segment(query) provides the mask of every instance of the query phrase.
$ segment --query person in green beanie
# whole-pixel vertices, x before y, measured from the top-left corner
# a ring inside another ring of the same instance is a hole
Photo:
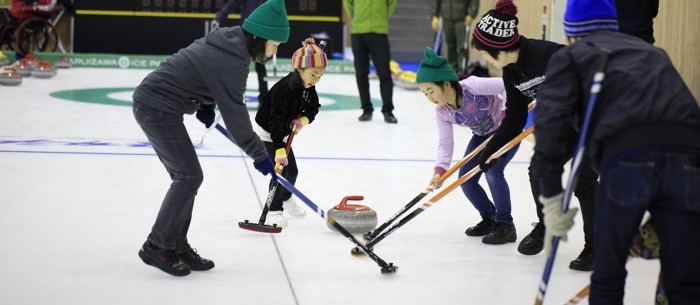
[[[133,96],[133,114],[172,180],[150,233],[138,254],[144,262],[174,276],[184,276],[190,274],[191,270],[200,271],[212,269],[215,265],[211,260],[203,258],[191,247],[186,236],[191,222],[195,197],[203,180],[202,168],[183,121],[184,114],[194,114],[208,128],[215,124],[215,110],[217,106],[233,140],[254,162],[254,167],[265,175],[274,173],[274,165],[265,148],[264,144],[253,130],[249,114],[244,101],[244,94],[247,83],[250,61],[263,62],[276,53],[279,45],[287,41],[289,36],[289,25],[284,0],[269,0],[251,13],[242,26],[216,29],[169,57],[147,76],[135,90]]]
[[[437,160],[430,183],[437,188],[441,186],[439,182],[441,176],[445,174],[450,165],[454,148],[453,125],[470,128],[473,132],[464,154],[466,156],[488,139],[498,127],[505,114],[505,88],[501,78],[486,78],[471,76],[459,82],[455,71],[445,57],[439,56],[429,47],[425,47],[425,58],[421,62],[416,77],[416,82],[428,101],[436,105],[436,117],[438,132],[438,140]],[[519,149],[519,144],[497,159],[491,170],[485,174],[493,200],[492,202],[479,182],[480,172],[460,186],[466,197],[479,212],[482,220],[474,226],[467,228],[465,232],[467,236],[482,236],[482,242],[486,244],[503,244],[515,242],[517,238],[516,231],[511,213],[510,189],[504,176],[504,169]],[[478,165],[480,152],[458,170],[460,177]]]

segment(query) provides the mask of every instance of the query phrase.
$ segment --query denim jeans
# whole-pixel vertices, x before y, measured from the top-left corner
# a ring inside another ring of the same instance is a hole
[[[354,60],[354,66],[356,73],[356,78],[362,109],[370,112],[374,110],[373,106],[370,99],[370,88],[368,75],[370,70],[370,59],[374,64],[380,84],[380,93],[383,104],[382,108],[382,112],[390,112],[394,109],[393,102],[393,81],[391,75],[390,64],[391,56],[388,35],[384,34],[367,33],[367,34],[351,34],[352,49]]]
[[[485,191],[479,183],[482,172],[478,173],[461,185],[462,190],[466,197],[479,212],[483,219],[493,219],[500,223],[513,224],[513,219],[511,213],[511,205],[510,190],[504,175],[504,171],[506,166],[514,156],[519,148],[519,143],[502,156],[493,162],[497,162],[485,173],[487,183],[491,192],[493,199],[493,203],[488,197]],[[489,136],[481,136],[473,134],[466,149],[464,157],[486,140]],[[481,153],[474,155],[474,157],[459,169],[459,173],[460,177],[478,165],[478,161]]]
[[[660,257],[663,285],[670,304],[700,304],[700,153],[683,152],[656,148],[651,148],[603,165],[600,170],[601,180],[596,199],[594,271],[591,278],[590,304],[596,305],[623,304],[624,286],[627,273],[625,265],[633,236],[638,230],[641,221],[646,211],[650,211],[652,224],[658,235],[660,245]]]
[[[161,248],[181,252],[187,251],[190,247],[187,240],[187,235],[192,215],[194,199],[203,180],[203,173],[194,148],[183,122],[183,115],[165,113],[147,106],[135,100],[132,108],[136,120],[144,132],[158,157],[165,167],[171,178],[172,182],[163,200],[155,222],[147,239],[154,245]]]
[[[283,168],[281,175],[293,185],[295,184],[298,174],[298,170],[293,148],[290,147],[288,154],[287,152],[288,165]],[[287,200],[291,197],[292,193],[281,185],[278,184],[269,209],[271,211],[279,211],[283,210],[283,201]],[[275,149],[272,142],[264,142],[266,150],[270,156],[275,156]],[[269,189],[271,190],[277,182],[270,180]]]

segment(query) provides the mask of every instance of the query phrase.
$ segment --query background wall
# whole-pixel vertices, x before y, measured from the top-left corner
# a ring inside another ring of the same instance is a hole
[[[656,41],[655,46],[664,49],[669,55],[676,68],[680,73],[692,92],[696,100],[700,100],[700,55],[700,35],[695,30],[700,29],[700,1],[694,0],[676,0],[672,1],[660,1],[659,13],[654,23],[654,34]],[[565,5],[566,0],[514,0],[518,8],[519,32],[527,37],[542,39],[542,18],[543,6],[547,4],[547,39],[557,41],[561,33],[548,33],[551,28],[562,30],[559,26],[561,18],[551,14],[552,8],[556,6]],[[479,17],[495,6],[496,0],[481,0]],[[472,53],[472,58],[480,58],[479,53]],[[500,71],[494,71],[497,75]]]

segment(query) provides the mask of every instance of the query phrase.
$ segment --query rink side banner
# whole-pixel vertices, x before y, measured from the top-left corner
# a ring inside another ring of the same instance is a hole
[[[39,60],[47,60],[53,63],[61,57],[65,57],[74,67],[101,68],[140,69],[155,69],[160,63],[166,59],[166,56],[154,55],[130,55],[108,54],[87,54],[74,53],[70,54],[50,53],[44,53],[40,52],[35,54]],[[352,62],[343,60],[329,60],[326,68],[325,73],[340,74],[354,74],[355,70]],[[291,59],[285,58],[277,58],[277,75],[284,75],[292,71]],[[272,75],[274,70],[274,63],[269,59],[266,63],[268,75]],[[5,52],[9,58],[14,58],[14,54],[10,54]],[[251,62],[250,70],[254,72],[254,66]]]

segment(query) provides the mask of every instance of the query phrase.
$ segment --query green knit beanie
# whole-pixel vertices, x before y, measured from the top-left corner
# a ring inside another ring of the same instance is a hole
[[[447,62],[446,58],[438,55],[429,47],[425,47],[425,57],[421,62],[416,75],[416,83],[451,81],[459,81],[458,77],[455,71]]]
[[[288,18],[284,0],[268,0],[253,11],[245,20],[242,26],[244,30],[256,36],[266,39],[284,43],[288,41],[290,30]]]

